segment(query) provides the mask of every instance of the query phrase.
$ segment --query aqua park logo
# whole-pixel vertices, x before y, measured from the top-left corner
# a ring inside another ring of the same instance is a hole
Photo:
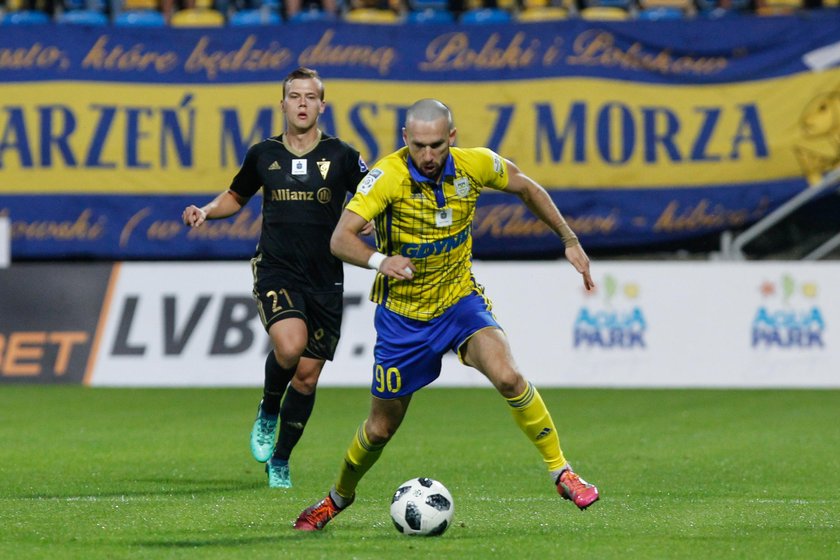
[[[823,336],[825,329],[825,320],[817,303],[818,287],[814,282],[798,282],[790,275],[784,274],[779,282],[765,281],[758,288],[764,302],[759,306],[752,322],[751,347],[756,348],[824,348]]]
[[[621,283],[611,275],[607,275],[598,285],[603,286],[592,292],[583,292],[587,295],[598,297],[601,301],[597,304],[582,306],[575,321],[573,332],[574,339],[573,348],[588,347],[625,349],[646,348],[645,337],[647,322],[641,308],[637,303],[640,291],[639,285],[635,282]]]

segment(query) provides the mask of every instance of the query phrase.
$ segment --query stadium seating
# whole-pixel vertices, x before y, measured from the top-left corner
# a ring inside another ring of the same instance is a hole
[[[108,16],[102,12],[85,9],[83,10],[74,10],[63,12],[56,14],[54,21],[59,24],[81,25],[94,26],[105,26],[110,24],[110,20]]]
[[[467,11],[487,8],[504,10],[512,13],[520,8],[520,0],[463,0],[463,5],[462,10]],[[543,0],[535,0],[539,2]]]
[[[687,16],[684,11],[673,7],[659,7],[647,9],[639,10],[636,15],[636,19],[641,20],[648,20],[653,21],[673,19],[683,19]]]
[[[104,26],[110,24],[110,19],[105,11],[106,7],[104,0],[65,0],[62,8],[57,9],[54,18],[55,23],[63,24],[97,26]]]
[[[212,0],[195,0],[195,7],[179,10],[173,13],[169,24],[174,27],[220,27],[225,25],[226,20],[224,14],[213,8]]]
[[[455,22],[470,25],[560,21],[578,17],[587,20],[654,20],[677,19],[696,16],[715,18],[752,14],[763,16],[789,15],[813,7],[804,0],[578,0],[464,0],[465,11],[459,13],[450,11],[451,0],[392,0],[390,9],[371,7],[373,0],[338,0],[338,14],[330,12],[313,5],[289,16],[288,23],[335,22],[340,19],[352,23],[383,24],[450,24]],[[194,0],[194,6],[175,11],[168,22],[159,5],[160,0],[62,0],[53,16],[43,10],[27,9],[26,0],[6,0],[6,12],[0,11],[0,25],[33,25],[49,23],[101,26],[105,25],[159,27],[170,24],[174,27],[202,27],[276,25],[283,24],[283,0]],[[840,0],[823,0],[818,8],[833,9],[840,7]],[[110,18],[106,1],[111,3]]]
[[[320,22],[333,22],[337,20],[337,16],[335,14],[316,8],[309,8],[311,9],[302,10],[289,17],[287,21],[294,24]]]
[[[582,8],[603,7],[612,7],[624,9],[626,11],[630,11],[634,4],[634,0],[583,0]]]
[[[569,18],[569,13],[566,8],[554,6],[546,6],[542,7],[527,7],[515,15],[515,20],[522,22],[530,22],[553,21],[565,20]]]
[[[120,12],[116,12],[112,19],[113,25],[120,27],[162,27],[166,26],[166,20],[164,15],[158,8],[158,0],[123,0]]]
[[[626,20],[631,18],[630,12],[624,8],[612,6],[592,6],[582,8],[579,13],[581,18],[587,20]]]
[[[449,0],[408,0],[407,4],[410,11],[417,12],[421,12],[427,10],[432,10],[440,12],[449,12]]]
[[[120,12],[113,17],[113,25],[121,27],[165,27],[166,23],[164,15],[160,12],[155,10],[132,10]]]
[[[471,25],[498,24],[502,24],[511,22],[513,17],[509,11],[499,8],[479,8],[464,11],[459,19],[460,24]]]
[[[447,10],[441,10],[429,8],[418,11],[411,11],[406,14],[405,20],[407,23],[428,24],[443,24],[455,22],[455,17],[453,13]]]
[[[245,5],[235,9],[245,10],[256,9],[261,9],[281,14],[283,6],[286,2],[282,0],[245,0]],[[225,12],[227,8],[222,7],[222,3],[228,3],[232,0],[214,0],[214,5],[217,10]]]
[[[46,13],[39,10],[17,10],[13,11],[9,11],[4,14],[0,15],[0,25],[8,26],[15,25],[43,25],[51,23],[51,17]]]
[[[397,24],[403,20],[398,14],[391,10],[374,8],[355,8],[346,12],[343,17],[345,21],[353,23],[378,24]]]
[[[557,7],[565,9],[570,14],[577,12],[578,6],[575,0],[522,0],[522,9],[524,10],[536,8]]]
[[[756,0],[755,11],[757,15],[763,16],[790,15],[804,8],[803,0]]]
[[[228,24],[232,26],[249,26],[272,25],[278,25],[284,22],[281,17],[276,11],[272,11],[267,8],[256,8],[254,9],[247,9],[241,10],[231,13],[228,19]]]
[[[705,17],[714,18],[744,15],[750,13],[752,9],[751,4],[751,0],[695,0],[698,15]]]
[[[578,15],[583,19],[590,20],[622,20],[629,19],[635,14],[633,13],[635,6],[632,0],[584,0]]]
[[[159,11],[159,5],[158,0],[122,0],[120,8],[120,12],[141,11]]]
[[[680,19],[694,15],[696,10],[693,0],[638,0],[639,9],[635,16],[639,19],[646,20]]]

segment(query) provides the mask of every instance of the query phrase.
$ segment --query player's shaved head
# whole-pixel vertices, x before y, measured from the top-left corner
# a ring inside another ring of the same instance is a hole
[[[447,106],[435,99],[421,99],[413,104],[406,112],[405,126],[403,130],[403,139],[408,149],[409,155],[415,167],[424,176],[437,182],[449,157],[449,148],[453,145],[456,133],[451,112]]]
[[[442,118],[446,119],[450,130],[455,127],[451,111],[445,104],[435,99],[421,99],[413,104],[408,110],[406,114],[406,127],[413,120],[424,122],[433,122]]]

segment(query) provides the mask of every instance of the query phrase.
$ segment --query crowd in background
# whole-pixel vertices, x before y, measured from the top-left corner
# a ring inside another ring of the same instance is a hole
[[[288,22],[299,23],[314,21],[344,21],[381,24],[418,23],[446,23],[457,22],[473,24],[514,21],[554,21],[577,17],[594,20],[646,19],[650,20],[701,17],[728,17],[748,15],[769,16],[804,14],[815,8],[839,8],[840,0],[0,0],[0,25],[20,25],[56,22],[65,24],[206,27],[230,25],[270,25]]]

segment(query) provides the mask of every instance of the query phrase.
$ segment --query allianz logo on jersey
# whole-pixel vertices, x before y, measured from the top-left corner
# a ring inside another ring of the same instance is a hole
[[[779,281],[765,281],[758,287],[763,303],[758,306],[751,325],[751,347],[756,348],[780,348],[785,349],[824,348],[823,336],[826,328],[824,316],[818,303],[818,285],[813,281],[800,282],[791,275],[784,273]]]
[[[322,187],[315,192],[311,191],[295,190],[287,188],[277,189],[271,190],[271,200],[283,202],[308,201],[317,201],[323,204],[329,203],[332,198],[332,193],[328,187]]]
[[[598,285],[603,287],[596,290],[592,295],[601,300],[581,308],[575,320],[573,331],[573,348],[588,348],[625,349],[646,348],[645,336],[647,329],[647,323],[644,312],[637,302],[640,292],[639,283],[631,282],[623,283],[611,275],[607,275]]]

